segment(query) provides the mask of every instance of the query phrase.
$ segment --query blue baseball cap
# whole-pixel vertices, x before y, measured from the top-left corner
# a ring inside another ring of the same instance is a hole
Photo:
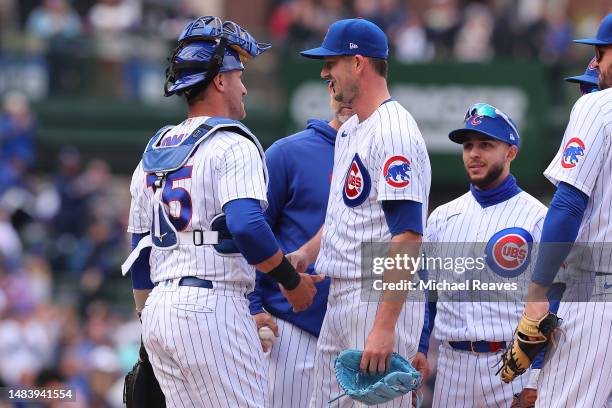
[[[594,45],[612,45],[612,12],[603,19],[599,27],[596,37],[593,38],[574,40],[574,42],[583,44]]]
[[[388,42],[386,34],[376,24],[364,19],[358,18],[356,19],[347,19],[336,21],[330,26],[321,46],[316,48],[299,52],[302,56],[314,59],[321,59],[327,57],[361,55],[367,57],[386,59],[388,58]]]
[[[595,58],[593,58],[588,65],[583,75],[567,77],[563,79],[568,82],[579,83],[584,83],[592,85],[598,85],[599,77],[599,71],[595,64]]]
[[[484,103],[478,103],[469,108],[464,119],[464,127],[453,131],[449,133],[449,139],[455,143],[462,144],[466,136],[473,132],[477,132],[486,136],[518,147],[520,143],[520,137],[516,126],[512,120],[508,115],[491,105]]]

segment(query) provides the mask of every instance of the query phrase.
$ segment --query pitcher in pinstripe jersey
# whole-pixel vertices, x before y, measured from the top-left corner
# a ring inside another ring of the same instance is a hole
[[[256,42],[244,29],[235,23],[210,16],[197,18],[185,28],[171,57],[165,89],[166,96],[177,94],[187,98],[188,118],[176,126],[165,126],[151,139],[133,176],[130,190],[132,195],[128,231],[132,233],[134,250],[122,268],[126,272],[131,269],[138,309],[142,311],[142,338],[154,371],[169,407],[267,407],[267,372],[255,324],[249,313],[246,295],[254,286],[256,267],[281,285],[281,291],[296,312],[307,309],[316,293],[315,283],[323,277],[297,273],[282,253],[262,213],[266,206],[266,172],[263,160],[263,151],[256,137],[240,121],[246,114],[242,100],[247,93],[241,78],[244,67],[241,61],[257,56],[270,46]]]
[[[335,145],[333,173],[325,223],[315,238],[289,256],[299,269],[316,259],[315,270],[332,278],[326,314],[318,341],[315,362],[315,383],[309,407],[316,408],[327,406],[329,401],[341,393],[335,377],[334,362],[340,352],[348,348],[364,349],[361,368],[364,372],[375,373],[386,372],[389,355],[395,350],[409,360],[415,356],[424,318],[424,303],[415,301],[393,301],[369,302],[361,300],[361,242],[377,242],[420,243],[427,210],[431,173],[429,159],[422,136],[411,114],[390,97],[386,82],[388,46],[384,32],[374,24],[364,19],[339,20],[331,25],[321,47],[302,52],[304,57],[323,59],[322,78],[330,81],[336,100],[349,103],[355,113],[339,130]],[[409,394],[380,406],[388,407],[406,406],[412,402]],[[355,406],[353,399],[337,399],[331,406]]]
[[[517,157],[520,139],[516,125],[507,115],[491,105],[479,103],[469,109],[464,120],[465,126],[450,133],[449,139],[463,145],[463,162],[470,184],[470,191],[458,198],[435,209],[429,217],[425,237],[431,250],[427,256],[462,256],[444,245],[450,243],[465,243],[465,251],[469,250],[471,243],[487,243],[478,247],[486,261],[486,272],[497,281],[521,284],[533,265],[530,258],[532,243],[539,240],[546,207],[533,197],[519,188],[515,179],[510,173],[511,162]],[[455,302],[447,292],[439,292],[437,303],[428,303],[430,327],[424,330],[421,343],[426,346],[418,350],[426,355],[429,334],[432,330],[435,317],[436,336],[441,342],[439,353],[433,401],[433,407],[510,407],[514,393],[520,392],[524,385],[521,381],[511,385],[503,384],[492,368],[511,339],[523,305],[522,291],[508,291],[503,302],[496,300],[472,302]],[[430,270],[428,277],[442,279],[447,275],[440,271]]]
[[[612,241],[612,185],[610,181],[612,167],[612,12],[603,19],[595,38],[575,41],[595,46],[596,58],[592,68],[599,69],[599,92],[585,94],[574,105],[559,150],[544,174],[557,188],[544,222],[541,241],[545,243],[565,243],[561,251],[559,245],[541,245],[529,292],[529,299],[523,312],[529,318],[538,319],[548,311],[548,305],[542,299],[563,261],[568,265],[568,286],[558,313],[563,320],[562,328],[565,333],[545,361],[539,381],[537,407],[555,408],[568,407],[609,407],[612,394],[612,264],[610,261]],[[592,286],[586,298],[578,292],[589,281]],[[583,256],[585,247],[591,252],[590,256]]]

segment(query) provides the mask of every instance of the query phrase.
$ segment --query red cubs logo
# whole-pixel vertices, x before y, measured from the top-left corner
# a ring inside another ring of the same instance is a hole
[[[497,242],[494,246],[493,252],[495,261],[501,266],[507,269],[513,269],[518,267],[525,261],[528,250],[527,243],[525,239],[517,235],[508,235]]]
[[[483,122],[482,121],[483,116],[479,115],[474,115],[471,120],[471,124],[475,126],[479,125]]]
[[[383,173],[386,183],[392,187],[397,188],[403,188],[408,186],[410,183],[411,162],[405,157],[400,155],[390,157],[386,162],[383,169]]]
[[[581,157],[584,156],[586,147],[584,143],[581,139],[577,138],[571,138],[567,143],[564,148],[563,153],[561,159],[561,164],[563,168],[571,168],[575,167],[579,162]]]
[[[363,186],[363,178],[361,172],[357,163],[353,162],[350,167],[348,175],[347,175],[345,187],[347,196],[352,199],[359,195],[362,190]]]
[[[515,277],[521,274],[529,264],[531,249],[533,241],[531,234],[523,228],[507,228],[495,234],[489,241],[486,248],[487,262],[490,268],[497,274],[504,277]]]
[[[371,184],[370,177],[365,167],[358,154],[355,154],[347,172],[345,178],[343,192],[343,199],[346,205],[350,207],[355,207],[363,203],[368,196],[371,188]]]

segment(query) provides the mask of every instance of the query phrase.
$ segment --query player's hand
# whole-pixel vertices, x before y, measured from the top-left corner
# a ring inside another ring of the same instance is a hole
[[[270,328],[276,337],[279,337],[279,332],[278,327],[271,315],[265,312],[264,312],[253,315],[253,317],[258,331],[262,327],[266,326]],[[260,340],[264,353],[269,351],[269,344],[266,342]]]
[[[322,275],[313,275],[302,273],[300,273],[301,280],[297,287],[292,290],[287,290],[280,285],[279,284],[281,291],[292,306],[294,312],[299,312],[307,309],[312,304],[314,296],[316,295],[317,291],[315,284],[324,280],[326,276]]]
[[[360,365],[361,372],[372,375],[385,373],[390,367],[390,360],[393,350],[395,342],[395,331],[391,330],[374,327],[369,333],[365,343],[364,351],[362,357]]]
[[[430,373],[430,368],[429,363],[425,354],[421,352],[418,352],[412,362],[414,368],[421,373],[422,379],[422,384],[426,381]]]
[[[307,255],[304,251],[297,250],[293,252],[286,255],[287,259],[295,269],[297,272],[301,274],[305,272],[307,268],[310,263]]]
[[[537,399],[537,390],[529,388],[524,388],[520,394],[515,394],[512,403],[511,408],[531,408],[535,407],[535,403]]]
[[[430,373],[430,368],[429,363],[425,354],[421,352],[417,352],[412,362],[414,368],[421,373],[422,378],[421,387],[423,387],[423,385],[427,379]],[[413,391],[412,396],[412,406],[416,408],[417,393]]]

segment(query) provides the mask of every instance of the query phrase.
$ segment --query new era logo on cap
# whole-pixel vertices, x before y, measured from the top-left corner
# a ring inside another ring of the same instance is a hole
[[[308,58],[320,59],[333,56],[341,56],[360,55],[374,58],[387,59],[388,55],[388,41],[386,35],[376,24],[364,19],[359,18],[357,19],[348,19],[336,21],[330,26],[321,46],[310,50],[302,51],[301,55]]]

